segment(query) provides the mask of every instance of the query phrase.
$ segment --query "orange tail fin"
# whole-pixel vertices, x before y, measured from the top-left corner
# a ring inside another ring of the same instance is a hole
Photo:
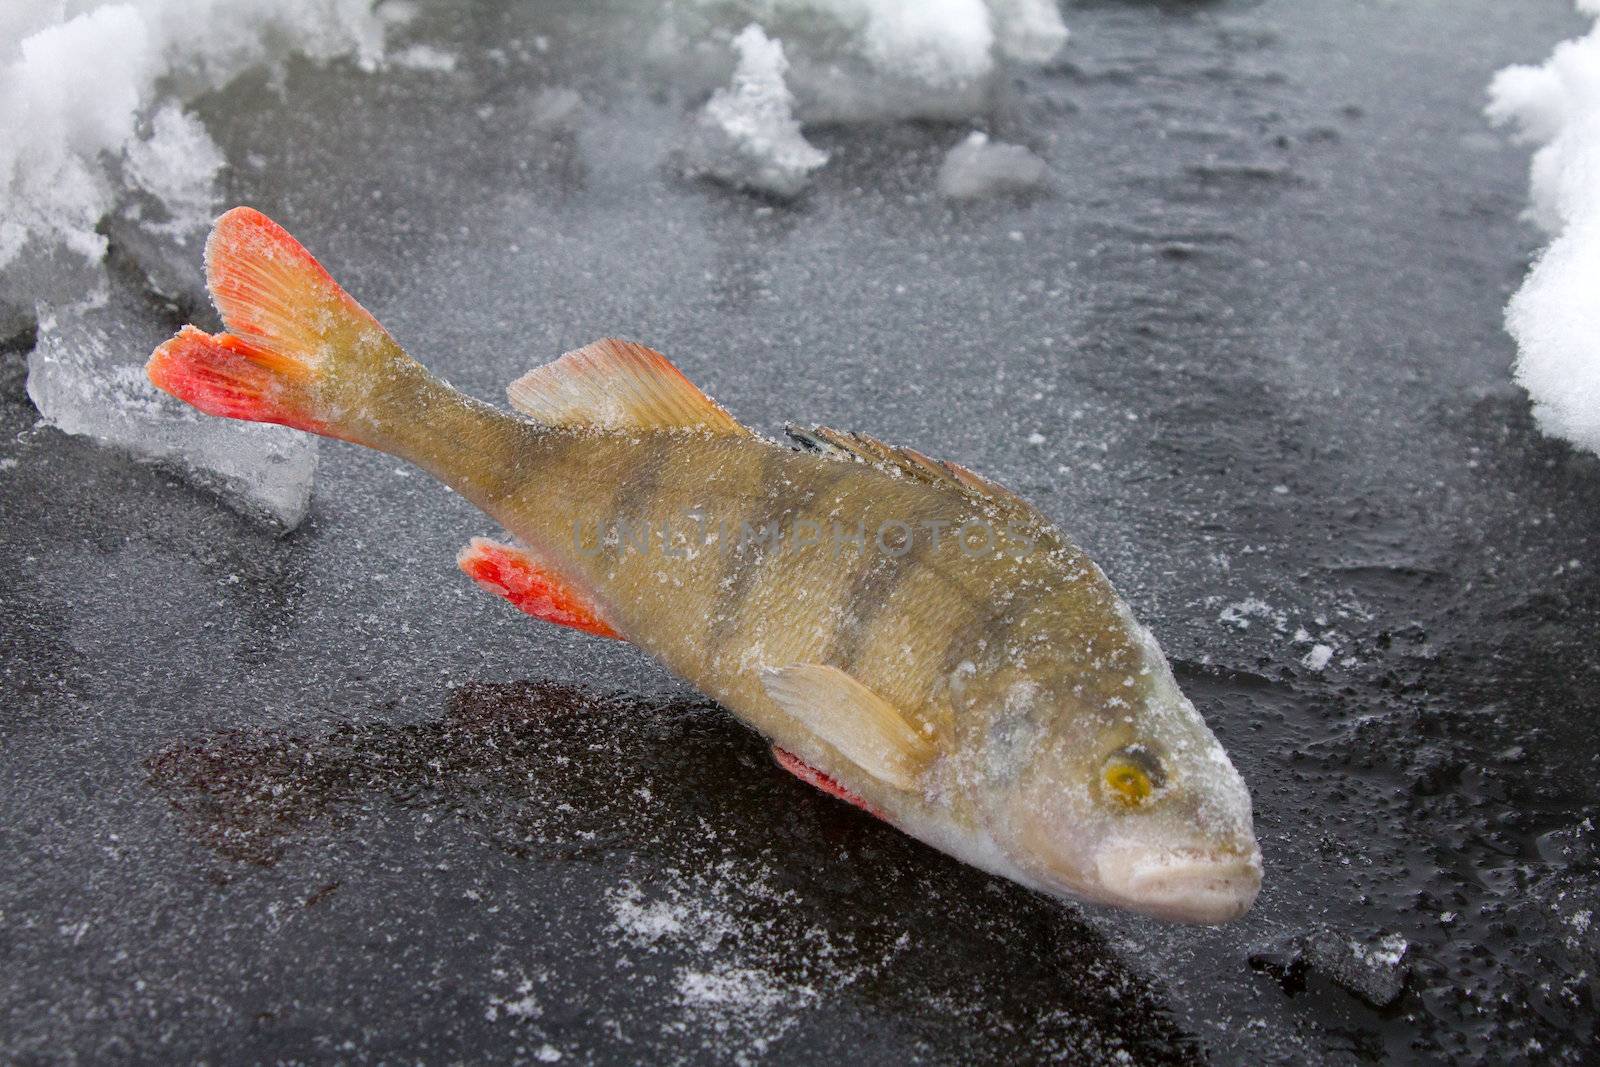
[[[371,315],[338,286],[320,264],[287,232],[256,210],[240,206],[224,214],[216,223],[206,245],[207,286],[229,332],[210,336],[189,325],[155,351],[145,369],[153,384],[206,413],[236,419],[277,423],[336,437],[363,441],[363,412],[341,399],[363,394],[360,384],[399,362],[412,363]]]
[[[229,333],[210,335],[192,326],[184,326],[178,334],[157,348],[145,366],[151,383],[209,415],[252,421],[271,422],[319,433],[326,431],[310,414],[297,389],[310,376],[304,364],[250,344]]]

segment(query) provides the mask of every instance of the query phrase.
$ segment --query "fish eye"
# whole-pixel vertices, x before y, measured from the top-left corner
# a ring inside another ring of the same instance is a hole
[[[1139,744],[1131,744],[1115,751],[1105,761],[1101,777],[1103,791],[1107,798],[1130,808],[1139,806],[1149,801],[1166,783],[1166,774],[1158,757],[1148,748]]]

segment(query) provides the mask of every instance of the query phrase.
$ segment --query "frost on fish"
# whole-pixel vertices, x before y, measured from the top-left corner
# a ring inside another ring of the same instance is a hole
[[[1514,124],[1519,139],[1539,146],[1530,165],[1530,216],[1552,239],[1507,307],[1506,325],[1520,349],[1514,373],[1533,399],[1533,413],[1544,431],[1600,453],[1600,298],[1600,133],[1600,27],[1599,23],[1587,36],[1561,43],[1542,66],[1515,65],[1500,71],[1491,85],[1487,114],[1496,124]],[[1600,1],[1578,0],[1577,9],[1600,19]]]

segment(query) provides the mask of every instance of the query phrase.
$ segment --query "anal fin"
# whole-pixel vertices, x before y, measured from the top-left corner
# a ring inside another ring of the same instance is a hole
[[[599,636],[621,639],[621,635],[602,619],[591,600],[545,568],[526,551],[484,538],[475,538],[460,553],[457,560],[459,568],[484,589],[505,599],[520,610],[536,618]]]
[[[818,770],[798,757],[777,745],[773,745],[771,751],[778,765],[801,780],[829,795],[857,807],[878,818],[884,818],[883,812],[852,791],[842,785],[830,776]]]

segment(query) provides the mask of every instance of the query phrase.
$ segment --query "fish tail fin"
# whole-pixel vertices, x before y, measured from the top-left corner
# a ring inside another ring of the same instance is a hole
[[[156,349],[145,367],[151,383],[206,413],[236,419],[274,423],[370,445],[378,444],[386,382],[399,385],[404,378],[427,373],[404,353],[372,315],[344,291],[307,250],[277,224],[255,209],[237,206],[218,219],[206,244],[207,284],[228,332],[210,335],[190,325]]]

